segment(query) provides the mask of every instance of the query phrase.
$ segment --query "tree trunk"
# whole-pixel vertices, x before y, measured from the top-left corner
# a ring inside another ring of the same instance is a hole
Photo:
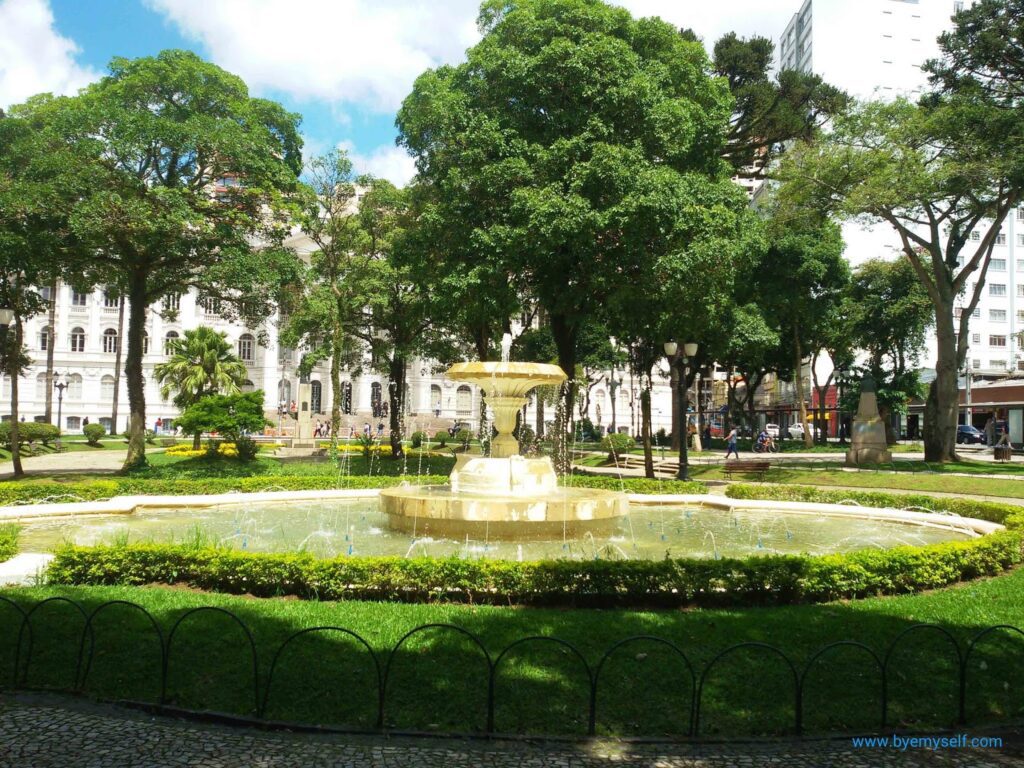
[[[935,380],[930,385],[924,412],[923,436],[926,462],[945,462],[957,460],[955,445],[959,405],[958,371],[959,367],[956,338],[952,321],[952,308],[947,312],[937,309],[936,314],[937,355]]]
[[[342,397],[340,377],[342,346],[342,337],[340,324],[336,317],[333,323],[331,345],[332,343],[331,366],[330,372],[332,393],[331,418],[331,448],[336,450],[340,434]]]
[[[892,413],[890,409],[883,405],[879,405],[879,416],[884,427],[887,445],[895,445],[897,442],[897,436],[892,424]]]
[[[544,408],[544,397],[538,388],[537,390],[534,390],[536,409],[536,415],[535,430],[537,441],[543,439],[545,426],[544,421],[545,417]]]
[[[389,360],[389,405],[390,409],[389,418],[389,438],[392,454],[392,458],[397,459],[403,456],[402,438],[404,429],[404,402],[406,375],[406,361],[404,357],[396,355]]]
[[[125,372],[127,383],[129,403],[129,429],[128,452],[123,466],[124,470],[146,466],[145,447],[146,411],[142,367],[143,336],[147,309],[147,272],[140,270],[135,270],[129,274],[128,289],[129,317],[128,330],[128,342]]]
[[[14,477],[22,477],[24,473],[21,459],[19,426],[19,380],[20,372],[18,363],[23,345],[23,328],[21,316],[16,313],[14,320],[14,347],[8,350],[11,354],[10,359],[15,362],[10,371],[11,379],[11,428],[10,432],[11,442],[11,455]]]
[[[52,423],[52,416],[54,381],[54,349],[57,336],[56,329],[57,291],[59,287],[59,279],[55,278],[50,288],[51,299],[49,308],[48,323],[50,334],[48,341],[46,359],[46,387],[44,413],[46,423]],[[62,429],[62,425],[58,424],[58,429]]]
[[[124,296],[122,295],[119,301],[118,326],[115,356],[114,391],[113,392],[111,426],[111,433],[116,435],[117,431],[119,396],[121,373],[122,366],[121,365],[123,344],[123,336],[124,314],[125,305]],[[198,450],[198,444],[194,447]]]
[[[646,375],[641,377],[641,394],[640,398],[641,412],[641,433],[644,456],[645,478],[655,478],[653,462],[652,433],[651,382],[650,371]]]
[[[571,470],[571,435],[573,406],[575,386],[576,350],[578,329],[569,323],[563,315],[552,315],[550,319],[552,333],[558,354],[559,365],[568,378],[564,385],[556,412],[556,433],[553,437],[555,471],[567,475]]]
[[[803,391],[802,368],[803,353],[798,328],[794,327],[794,355],[795,395],[799,405],[800,422],[804,429],[803,440],[805,448],[813,448],[813,428],[808,429],[807,420],[807,411]]]

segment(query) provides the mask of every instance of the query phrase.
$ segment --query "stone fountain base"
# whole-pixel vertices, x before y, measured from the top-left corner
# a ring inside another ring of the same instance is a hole
[[[559,488],[550,458],[526,458],[518,456],[491,458],[463,454],[459,456],[448,485],[388,488],[380,492],[381,505],[391,528],[439,538],[458,538],[537,539],[581,536],[586,533],[613,529],[618,518],[628,513],[628,496],[619,492],[581,488]]]

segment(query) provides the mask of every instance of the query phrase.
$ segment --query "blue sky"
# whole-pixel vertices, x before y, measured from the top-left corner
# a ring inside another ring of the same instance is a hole
[[[475,22],[479,0],[0,0],[0,108],[39,92],[72,93],[101,74],[113,56],[137,57],[153,54],[165,48],[189,48],[245,79],[254,94],[274,99],[302,115],[307,154],[318,154],[338,145],[350,151],[357,168],[403,183],[412,175],[412,162],[395,143],[394,115],[416,76],[430,66],[461,61],[464,51],[478,39]],[[701,0],[619,0],[636,15],[657,15],[678,26],[690,26],[711,43],[726,30],[777,37],[801,0],[721,0],[713,5]]]

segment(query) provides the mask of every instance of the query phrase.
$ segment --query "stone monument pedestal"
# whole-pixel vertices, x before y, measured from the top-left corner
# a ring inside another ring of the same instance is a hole
[[[870,375],[865,375],[861,383],[861,391],[858,409],[852,425],[851,446],[846,455],[846,465],[885,463],[891,463],[892,455],[887,445],[885,427],[878,411],[875,383]]]

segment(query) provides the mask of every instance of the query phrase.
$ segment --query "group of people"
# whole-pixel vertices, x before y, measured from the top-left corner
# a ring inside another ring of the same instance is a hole
[[[373,403],[371,409],[373,418],[387,418],[389,414],[389,404],[386,400],[379,403]]]
[[[1009,438],[1009,432],[1006,426],[1005,422],[997,422],[994,416],[990,415],[984,426],[985,443],[987,447],[1006,446],[1012,447]]]

